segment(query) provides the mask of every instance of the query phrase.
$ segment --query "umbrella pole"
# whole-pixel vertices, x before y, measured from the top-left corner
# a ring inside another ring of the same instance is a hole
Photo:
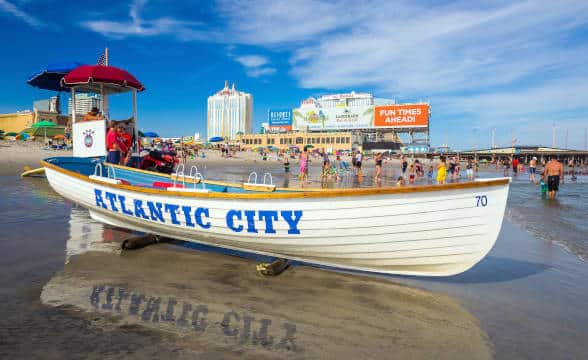
[[[137,90],[133,88],[133,116],[134,128],[133,126],[134,132],[135,142],[134,142],[133,146],[135,149],[138,156],[140,150],[139,147],[139,142],[140,144],[138,133],[137,111]]]

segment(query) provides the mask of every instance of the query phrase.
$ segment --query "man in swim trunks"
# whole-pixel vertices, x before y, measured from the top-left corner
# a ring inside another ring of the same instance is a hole
[[[535,182],[535,178],[537,163],[537,158],[535,157],[533,157],[529,163],[529,168],[530,180],[531,182]]]
[[[548,190],[549,198],[554,199],[557,192],[559,188],[560,178],[561,176],[563,179],[564,171],[562,164],[557,161],[555,157],[552,157],[545,167],[544,171],[547,178]]]

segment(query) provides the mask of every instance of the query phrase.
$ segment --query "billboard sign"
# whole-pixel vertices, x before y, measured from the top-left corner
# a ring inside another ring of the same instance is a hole
[[[374,126],[377,128],[405,128],[428,127],[429,123],[429,104],[399,104],[395,105],[390,105],[376,106],[374,112]]]
[[[296,129],[321,130],[333,130],[356,129],[369,128],[373,127],[373,106],[369,105],[361,106],[338,106],[331,108],[322,108],[314,104],[307,104],[298,109],[295,109],[293,115]]]
[[[276,131],[292,131],[292,109],[279,109],[275,110],[271,108],[268,112],[268,117],[269,129]]]

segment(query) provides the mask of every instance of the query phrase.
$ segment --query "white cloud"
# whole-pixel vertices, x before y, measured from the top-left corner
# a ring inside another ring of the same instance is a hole
[[[244,66],[246,71],[247,75],[255,78],[267,75],[271,75],[275,73],[276,69],[266,65],[270,62],[266,57],[258,55],[244,55],[242,56],[236,56],[235,60]]]
[[[81,25],[88,29],[99,33],[105,36],[115,38],[123,38],[129,36],[141,36],[143,37],[161,35],[172,35],[183,40],[204,40],[210,36],[209,32],[205,32],[198,29],[202,24],[198,22],[184,21],[169,17],[164,17],[153,19],[144,19],[140,16],[140,12],[147,2],[146,0],[135,0],[130,4],[129,14],[130,20],[126,21],[94,20],[83,21]]]
[[[39,28],[44,25],[41,21],[34,17],[21,10],[13,4],[5,0],[0,0],[0,10],[12,15],[20,19],[29,25],[35,28]]]
[[[247,67],[258,67],[264,65],[268,63],[268,59],[262,56],[256,55],[247,55],[243,56],[239,56],[235,59],[244,66]]]

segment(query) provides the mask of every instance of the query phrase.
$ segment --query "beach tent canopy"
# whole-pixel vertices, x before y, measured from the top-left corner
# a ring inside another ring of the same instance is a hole
[[[160,136],[157,133],[153,132],[144,132],[143,135],[144,137],[157,138]]]
[[[76,68],[64,76],[62,82],[66,86],[75,86],[78,91],[86,92],[101,93],[104,91],[110,93],[119,93],[128,91],[131,89],[135,89],[140,92],[145,90],[144,86],[131,74],[125,70],[113,66],[95,65],[83,65]]]
[[[50,64],[44,69],[32,76],[27,81],[27,83],[32,86],[41,89],[55,91],[64,91],[68,89],[63,85],[61,81],[64,76],[74,69],[83,65],[84,64],[74,61],[65,62]]]
[[[54,127],[57,125],[51,121],[43,120],[42,121],[32,124],[32,128],[52,127]]]
[[[209,142],[220,142],[224,140],[223,137],[215,136],[217,137],[211,137],[209,140]]]

